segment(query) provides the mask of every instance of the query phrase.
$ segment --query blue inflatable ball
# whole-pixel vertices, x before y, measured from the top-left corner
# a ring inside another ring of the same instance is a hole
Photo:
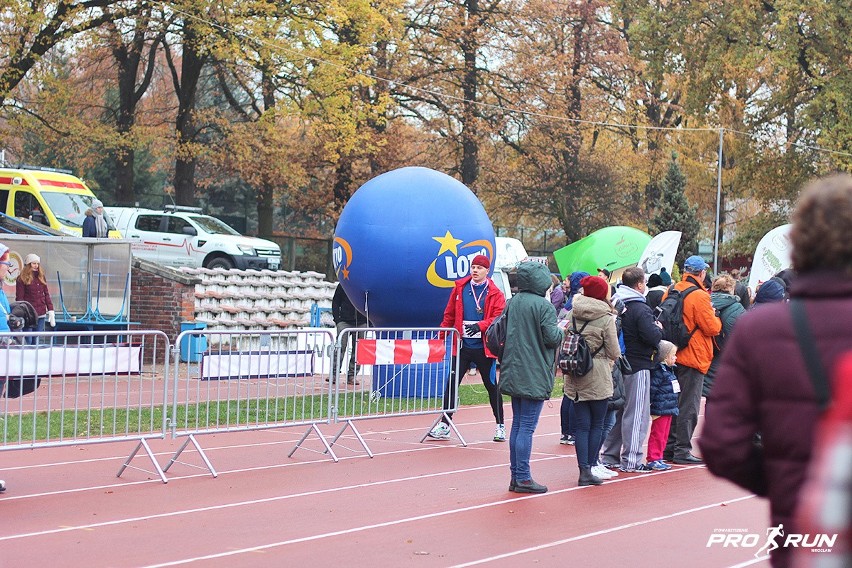
[[[358,310],[369,316],[371,322],[377,327],[434,327],[439,325],[455,280],[469,274],[471,260],[481,253],[494,262],[494,229],[481,203],[466,186],[448,175],[424,167],[407,167],[388,172],[369,181],[356,191],[343,210],[336,228],[333,248],[334,270],[347,295]]]

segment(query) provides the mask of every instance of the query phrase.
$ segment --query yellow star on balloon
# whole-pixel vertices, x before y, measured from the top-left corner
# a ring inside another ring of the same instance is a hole
[[[457,239],[452,236],[448,229],[444,237],[431,237],[442,245],[437,255],[441,255],[443,252],[450,251],[455,255],[458,256],[457,246],[463,241],[461,239]]]

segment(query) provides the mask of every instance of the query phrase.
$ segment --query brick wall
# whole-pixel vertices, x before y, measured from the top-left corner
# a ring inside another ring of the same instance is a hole
[[[130,320],[139,323],[134,329],[163,331],[173,343],[180,332],[180,323],[194,320],[195,304],[195,284],[200,282],[199,278],[187,275],[177,270],[140,260],[134,259],[132,266],[130,316]]]

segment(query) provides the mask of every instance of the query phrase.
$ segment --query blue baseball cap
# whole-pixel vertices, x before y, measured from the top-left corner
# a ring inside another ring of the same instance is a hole
[[[709,268],[709,265],[705,262],[704,258],[698,255],[693,255],[686,259],[684,263],[684,270],[688,272],[698,273]]]

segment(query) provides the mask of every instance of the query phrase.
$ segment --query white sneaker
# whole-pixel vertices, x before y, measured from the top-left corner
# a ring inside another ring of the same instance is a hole
[[[609,479],[618,475],[617,472],[612,471],[601,465],[596,465],[591,468],[592,474],[597,477],[603,479]]]
[[[503,424],[498,424],[496,427],[494,436],[492,441],[499,442],[506,442],[505,427]]]
[[[448,425],[440,421],[428,434],[430,438],[442,440],[450,438],[450,429]]]
[[[5,481],[1,480],[0,481],[0,492],[1,492],[5,491],[6,487]]]

